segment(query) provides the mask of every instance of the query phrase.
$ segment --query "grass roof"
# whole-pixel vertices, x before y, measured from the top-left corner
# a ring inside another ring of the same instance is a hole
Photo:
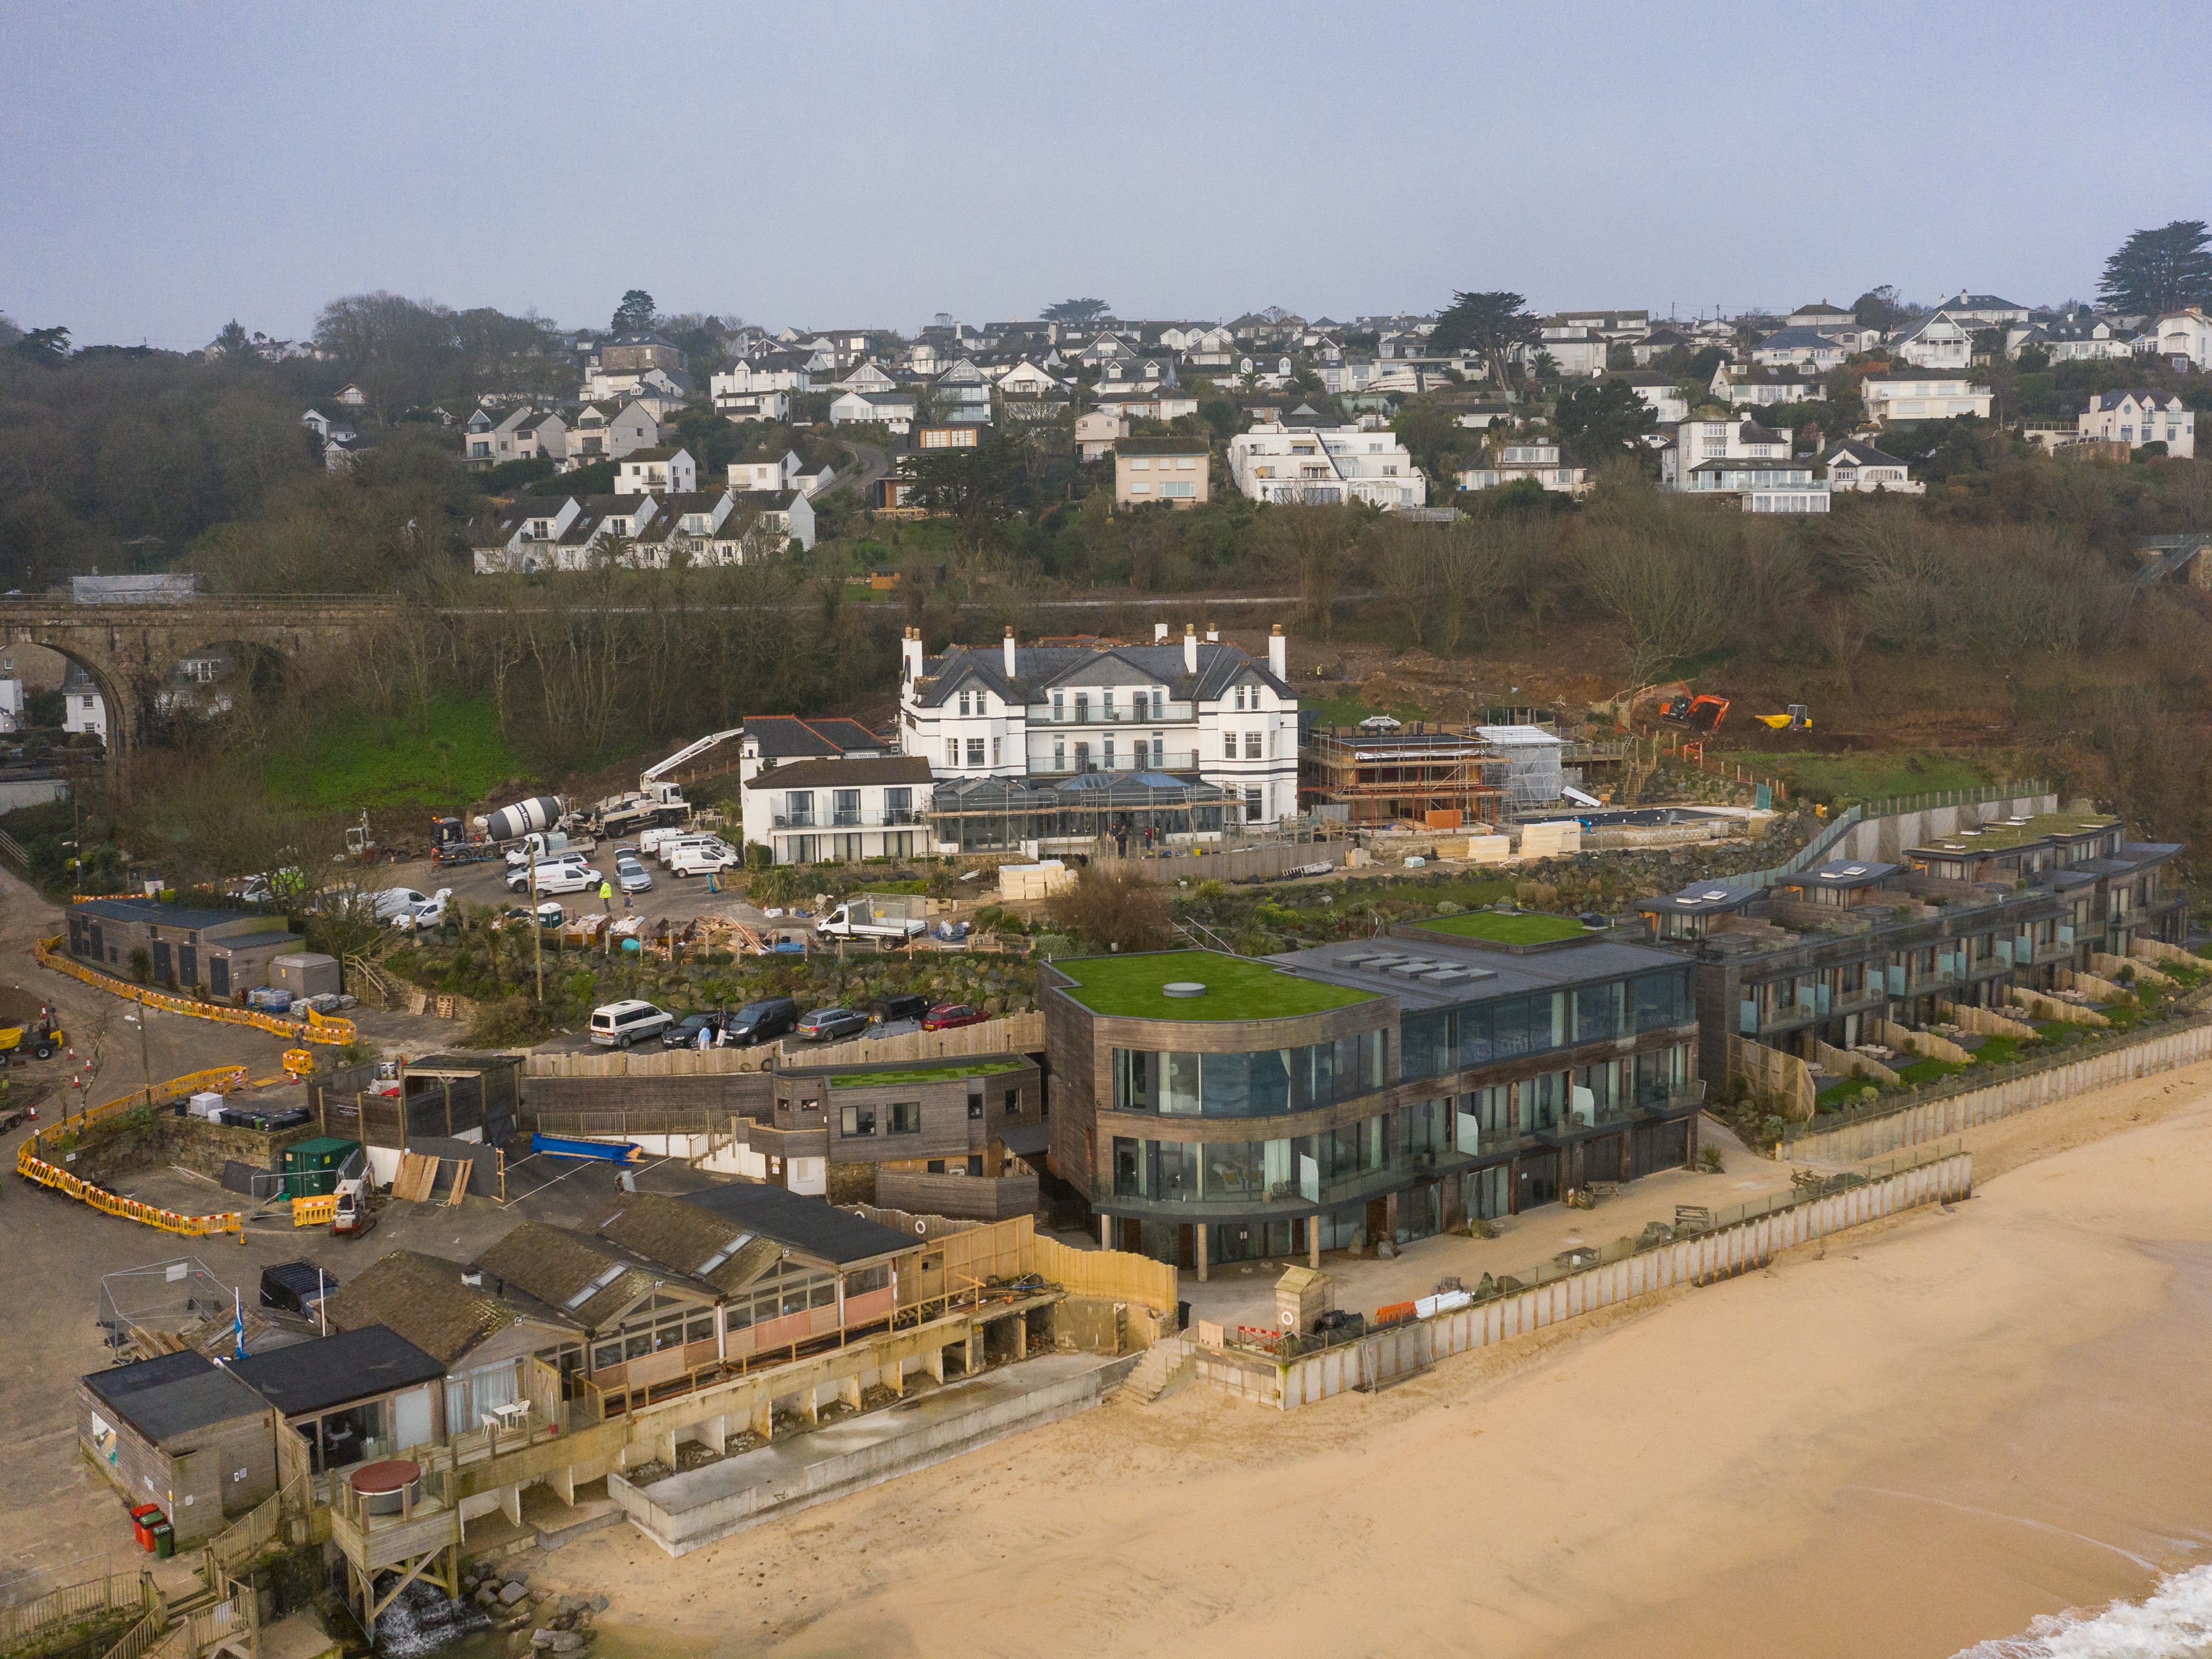
[[[1075,981],[1066,994],[1095,1014],[1109,1017],[1146,1018],[1194,1022],[1214,1022],[1294,1017],[1322,1013],[1372,1000],[1375,994],[1297,978],[1267,963],[1213,952],[1182,951],[1056,960],[1053,966]],[[1162,988],[1173,982],[1197,982],[1207,987],[1206,996],[1170,998]]]
[[[1019,1061],[951,1063],[944,1065],[915,1067],[888,1071],[845,1074],[831,1078],[831,1087],[858,1087],[942,1081],[962,1078],[1011,1073],[1024,1069],[1026,1063]]]
[[[2083,834],[2109,827],[2120,820],[2112,814],[2095,812],[2063,812],[2033,815],[2025,824],[2011,825],[1997,820],[1977,833],[1959,833],[1923,838],[1914,848],[1922,851],[1959,850],[1970,855],[2006,851],[2059,835]]]
[[[1526,913],[1510,915],[1480,911],[1433,918],[1417,923],[1422,928],[1463,937],[1507,945],[1531,945],[1584,935],[1589,931],[1576,917]]]

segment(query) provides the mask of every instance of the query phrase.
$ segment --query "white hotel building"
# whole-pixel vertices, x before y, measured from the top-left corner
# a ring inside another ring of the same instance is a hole
[[[1273,824],[1297,812],[1297,704],[1287,681],[1286,641],[1277,627],[1265,663],[1188,627],[1180,642],[1169,639],[1166,624],[1156,624],[1153,644],[1018,645],[1010,629],[1000,650],[956,646],[933,659],[913,629],[902,643],[900,738],[904,754],[927,758],[939,784],[994,778],[1042,790],[1066,787],[1075,779],[1117,774],[1164,788],[1195,781],[1226,790],[1242,808],[1237,815],[1247,825]]]
[[[1263,422],[1228,439],[1230,473],[1239,492],[1256,500],[1319,505],[1358,500],[1387,510],[1426,505],[1426,480],[1394,433],[1355,427],[1328,428]]]

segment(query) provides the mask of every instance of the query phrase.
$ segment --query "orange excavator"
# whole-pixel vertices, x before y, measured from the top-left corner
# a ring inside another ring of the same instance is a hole
[[[1729,699],[1712,694],[1679,694],[1669,699],[1661,709],[1660,718],[1668,724],[1686,727],[1693,731],[1709,734],[1718,730],[1730,706]]]

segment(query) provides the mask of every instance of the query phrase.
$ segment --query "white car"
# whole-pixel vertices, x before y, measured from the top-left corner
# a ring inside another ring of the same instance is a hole
[[[590,1041],[599,1045],[627,1049],[635,1042],[659,1034],[675,1022],[675,1016],[651,1003],[637,1000],[627,1000],[600,1006],[592,1011],[589,1023]]]
[[[392,917],[390,925],[399,929],[436,928],[446,923],[453,910],[452,888],[441,888],[436,893],[420,904]]]
[[[735,866],[740,863],[739,855],[725,843],[709,841],[700,844],[690,844],[678,847],[668,863],[672,873],[679,878],[714,872]]]
[[[401,916],[412,916],[419,908],[431,903],[431,896],[412,889],[395,887],[380,891],[371,896],[374,917],[380,925],[392,925]]]
[[[580,856],[542,862],[535,866],[537,884],[541,893],[558,893],[580,891],[584,886],[597,886],[598,875]],[[532,866],[525,865],[510,870],[504,881],[509,892],[520,893],[527,892],[532,883]],[[589,881],[571,885],[567,879],[580,870]]]

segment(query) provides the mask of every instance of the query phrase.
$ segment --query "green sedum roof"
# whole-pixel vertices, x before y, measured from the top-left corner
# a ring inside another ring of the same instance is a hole
[[[1163,1019],[1196,1023],[1288,1018],[1323,1013],[1376,999],[1375,994],[1301,978],[1266,963],[1214,952],[1182,951],[1057,960],[1051,965],[1077,983],[1065,989],[1074,1001],[1102,1017]],[[1198,982],[1207,987],[1204,996],[1168,997],[1162,988],[1174,982]]]
[[[1024,1069],[1026,1063],[1019,1061],[955,1062],[938,1066],[921,1066],[883,1072],[854,1073],[831,1077],[831,1087],[858,1087],[926,1083],[1015,1072]]]

